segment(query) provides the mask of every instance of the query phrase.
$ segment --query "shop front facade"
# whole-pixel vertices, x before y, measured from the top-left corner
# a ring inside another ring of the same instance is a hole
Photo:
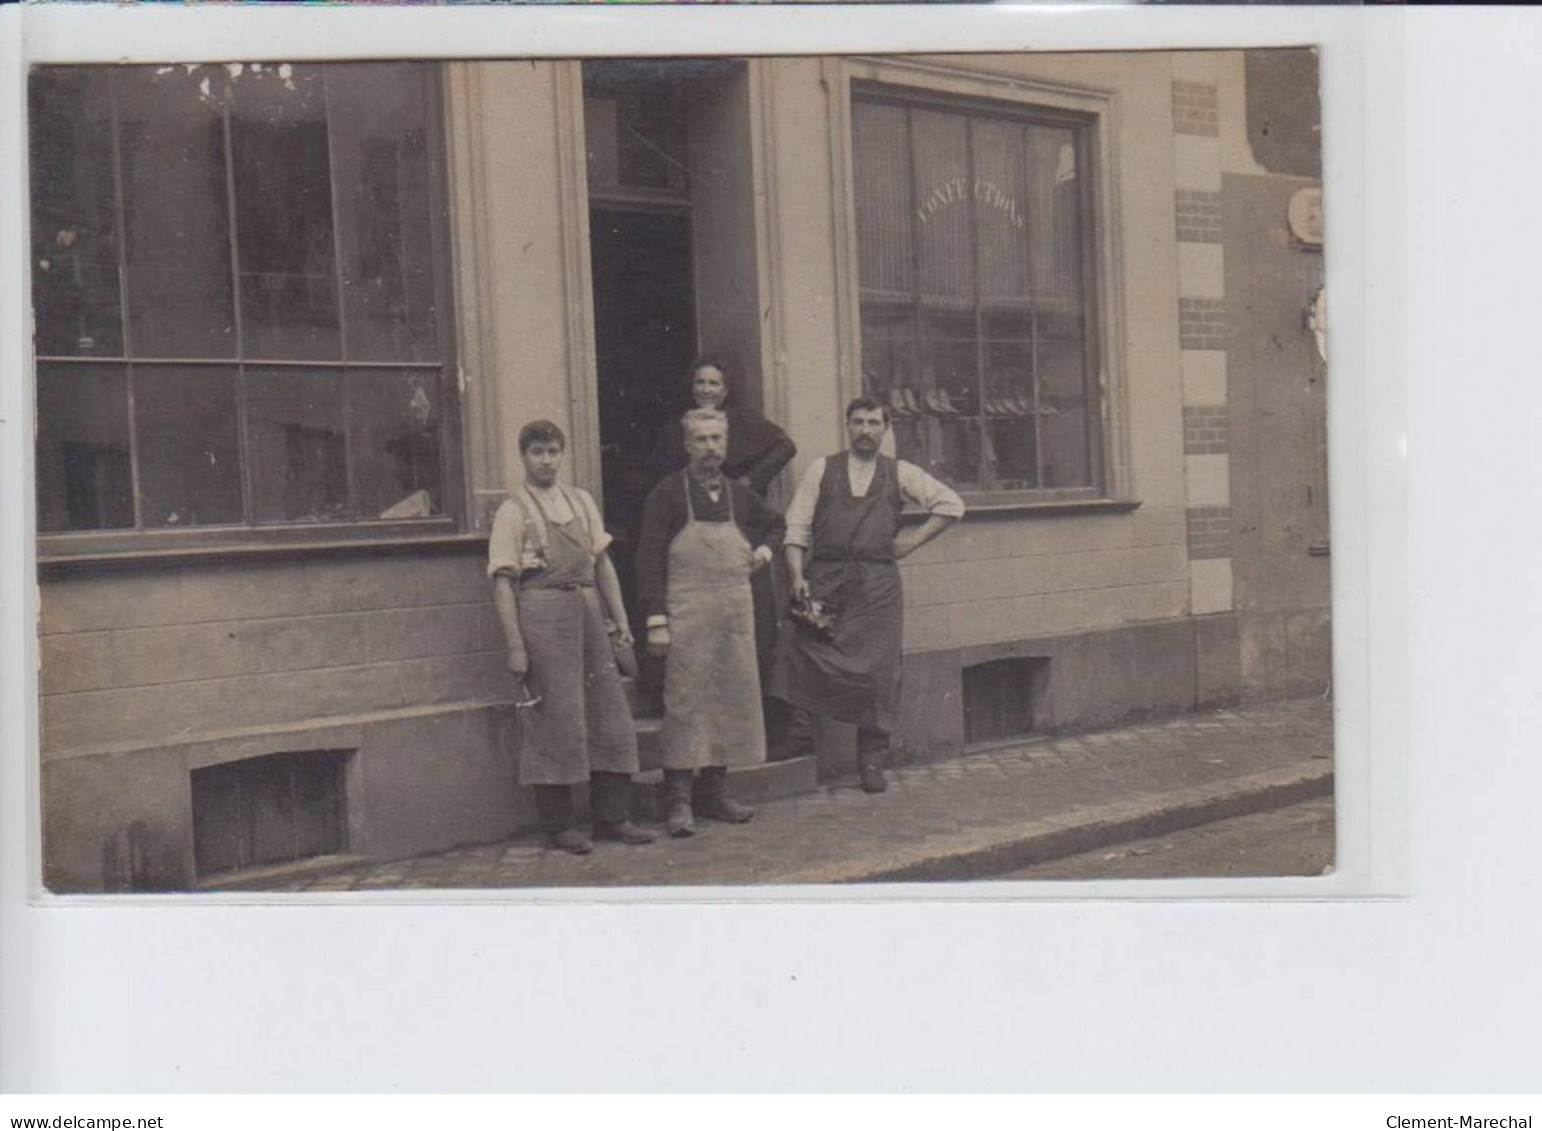
[[[906,563],[904,759],[944,758],[979,745],[1326,688],[1330,676],[1323,364],[1305,317],[1322,282],[1320,242],[1298,218],[1318,186],[1315,65],[1302,51],[1055,56],[539,61],[42,69],[33,74],[33,295],[36,314],[43,878],[53,891],[180,889],[337,856],[383,860],[510,836],[532,816],[515,774],[519,727],[484,569],[487,523],[521,472],[515,436],[527,420],[554,419],[570,437],[569,477],[601,497],[625,578],[656,437],[679,408],[691,358],[708,351],[728,366],[736,396],[785,428],[800,451],[771,494],[785,504],[799,470],[843,444],[842,406],[865,391],[890,407],[895,450],[961,490],[970,515]],[[820,755],[829,774],[846,755],[833,731]]]

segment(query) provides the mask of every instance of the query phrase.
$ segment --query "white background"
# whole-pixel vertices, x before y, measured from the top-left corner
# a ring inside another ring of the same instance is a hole
[[[1530,11],[1199,9],[1022,12],[929,7],[907,13],[695,10],[348,12],[97,8],[85,20],[42,9],[6,10],[0,135],[4,369],[0,390],[0,739],[0,964],[0,1086],[12,1091],[396,1091],[552,1089],[1509,1090],[1542,1086],[1542,1010],[1538,704],[1542,483],[1532,456],[1542,445],[1542,374],[1537,358],[1541,102],[1533,85],[1542,19]],[[577,49],[770,51],[1322,42],[1330,151],[1329,210],[1337,660],[1351,855],[1372,886],[1407,898],[1279,902],[1204,900],[271,906],[28,903],[33,794],[28,447],[21,355],[25,183],[16,164],[24,66],[19,30],[50,56],[247,58],[270,54],[523,54]],[[1364,197],[1334,196],[1334,174]]]

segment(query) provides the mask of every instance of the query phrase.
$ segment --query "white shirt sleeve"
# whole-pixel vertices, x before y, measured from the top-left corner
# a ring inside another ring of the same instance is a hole
[[[493,578],[501,571],[508,571],[517,578],[520,570],[523,536],[523,516],[517,504],[511,499],[506,499],[496,512],[489,537],[489,556],[487,572],[489,578]]]
[[[966,511],[962,498],[955,491],[915,465],[901,459],[897,462],[900,493],[905,500],[922,508],[930,514],[960,519]]]
[[[591,494],[582,488],[573,488],[574,493],[579,497],[580,503],[584,509],[588,527],[592,534],[592,550],[596,557],[605,552],[615,539],[608,533],[597,505]]]
[[[811,544],[812,527],[819,496],[819,490],[826,466],[826,459],[822,457],[815,460],[804,473],[785,514],[786,526],[785,544],[799,546],[806,550]]]

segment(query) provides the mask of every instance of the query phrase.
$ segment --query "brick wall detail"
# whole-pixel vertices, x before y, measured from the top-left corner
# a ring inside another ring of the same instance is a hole
[[[1180,346],[1184,349],[1226,349],[1227,324],[1225,300],[1193,297],[1179,297],[1179,310]]]
[[[1173,80],[1173,124],[1176,133],[1210,137],[1219,137],[1219,109],[1217,85],[1213,83]]]
[[[1219,559],[1231,557],[1231,524],[1229,507],[1192,507],[1186,511],[1189,560]]]
[[[1185,406],[1183,410],[1184,424],[1184,450],[1186,455],[1229,454],[1228,408],[1224,406],[1208,407]]]
[[[1176,225],[1177,239],[1182,243],[1223,243],[1223,227],[1221,207],[1221,194],[1202,190],[1178,189],[1176,193]]]

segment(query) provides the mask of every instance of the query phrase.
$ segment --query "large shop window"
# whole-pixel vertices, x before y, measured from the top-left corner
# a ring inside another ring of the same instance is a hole
[[[444,211],[435,68],[421,63],[239,65],[40,68],[30,75],[32,246],[37,371],[39,529],[45,533],[210,528],[375,523],[390,528],[446,516],[452,432],[443,275]]]
[[[887,90],[864,90],[853,98],[855,193],[864,385],[890,406],[898,452],[962,490],[1031,493],[1030,498],[1097,497],[1103,488],[1089,159],[1090,122],[988,106],[915,101]]]

